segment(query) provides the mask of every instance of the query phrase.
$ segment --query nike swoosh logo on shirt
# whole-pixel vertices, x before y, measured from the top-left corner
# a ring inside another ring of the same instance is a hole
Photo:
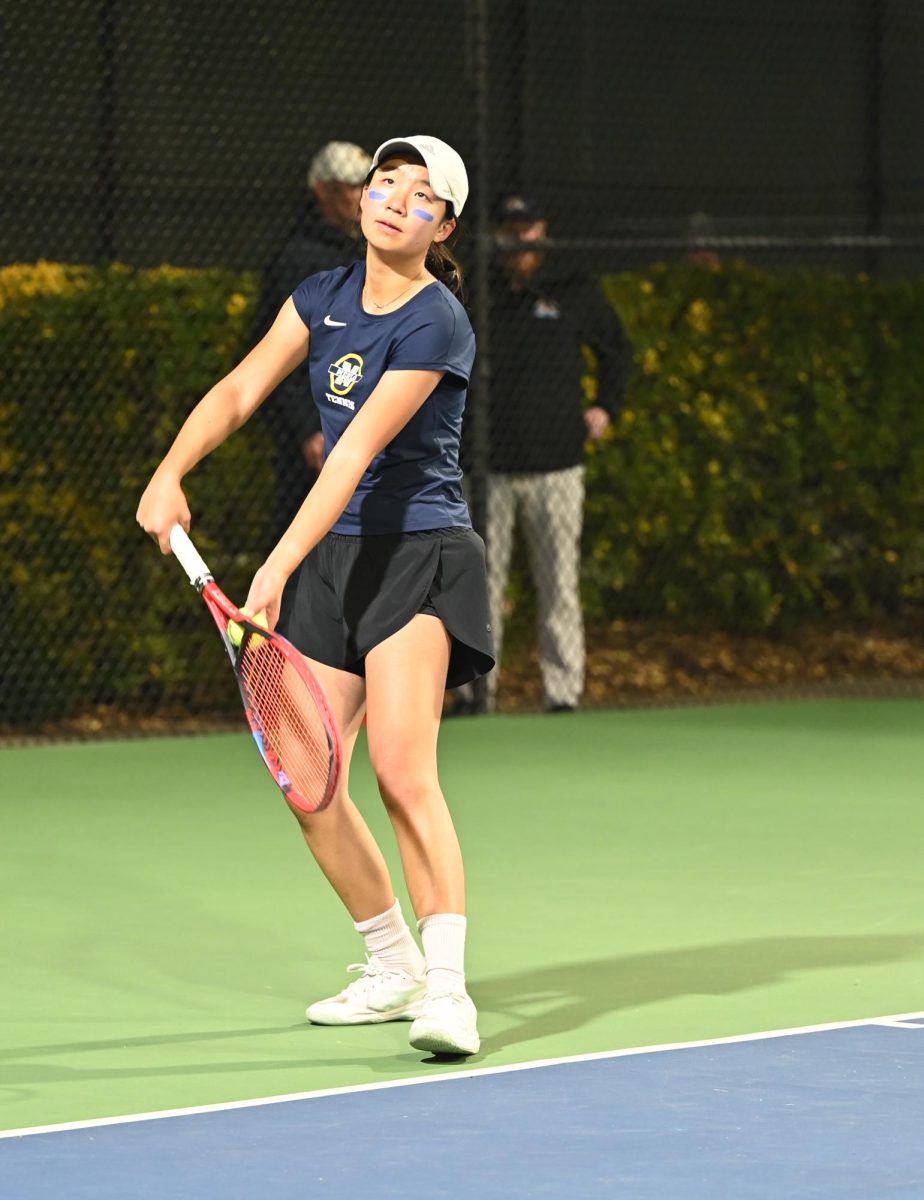
[[[348,324],[345,322],[335,321],[329,314],[324,318],[324,325],[331,327],[344,327]]]

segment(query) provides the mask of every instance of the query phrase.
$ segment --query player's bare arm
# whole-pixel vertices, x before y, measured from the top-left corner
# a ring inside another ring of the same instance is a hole
[[[288,530],[255,576],[250,589],[245,607],[252,612],[265,612],[272,628],[278,615],[279,598],[289,576],[331,528],[343,511],[372,460],[391,442],[433,392],[442,377],[442,372],[426,370],[395,370],[386,372],[328,457],[318,478]]]
[[[289,298],[268,332],[247,356],[203,397],[190,414],[145,491],[139,504],[136,519],[145,531],[156,537],[163,553],[170,553],[169,530],[178,522],[188,533],[191,516],[180,484],[187,473],[249,419],[266,397],[308,356],[309,334]]]

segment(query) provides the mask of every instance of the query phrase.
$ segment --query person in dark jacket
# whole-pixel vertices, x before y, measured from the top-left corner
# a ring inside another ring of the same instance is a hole
[[[286,300],[305,277],[353,262],[362,252],[357,220],[362,186],[371,164],[371,157],[362,147],[350,142],[330,141],[314,155],[307,173],[308,199],[298,223],[264,269],[254,338],[258,340],[266,334]],[[265,402],[260,412],[269,427],[274,449],[273,459],[276,481],[275,538],[279,538],[288,527],[318,475],[323,461],[323,437],[317,409],[312,399],[307,361],[289,376]]]
[[[622,399],[631,366],[631,347],[597,280],[547,272],[542,244],[548,239],[546,218],[522,196],[507,196],[498,207],[495,230],[499,251],[490,285],[490,443],[486,532],[490,605],[498,660],[500,656],[506,590],[517,514],[526,538],[538,605],[540,660],[546,710],[558,712],[575,710],[580,704],[584,687],[585,643],[579,584],[586,441],[600,438],[607,431]],[[588,346],[596,357],[597,399],[585,407],[581,380],[588,373],[583,347]],[[497,670],[489,678],[489,703],[495,706]]]

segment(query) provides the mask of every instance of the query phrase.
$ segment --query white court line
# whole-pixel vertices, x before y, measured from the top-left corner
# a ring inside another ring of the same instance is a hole
[[[0,1139],[4,1139],[217,1112],[410,1086],[443,1083],[453,1080],[516,1072],[575,1063],[740,1043],[867,1026],[890,1026],[919,1029],[924,1026],[911,1022],[924,1021],[924,1013],[917,1012],[758,1032],[704,1040],[660,1044],[540,1060],[502,1066],[478,1068],[433,1076],[425,1076],[273,1096],[237,1101],[6,1130],[0,1130]]]

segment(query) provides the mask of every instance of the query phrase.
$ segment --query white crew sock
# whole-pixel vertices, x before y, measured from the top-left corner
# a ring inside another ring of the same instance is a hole
[[[442,913],[428,916],[418,921],[418,927],[423,944],[426,960],[427,988],[429,992],[440,991],[465,992],[464,956],[466,929],[466,917],[460,914]]]
[[[400,903],[397,898],[388,910],[364,921],[354,923],[355,929],[363,936],[368,954],[378,965],[402,970],[417,978],[423,977],[425,967],[424,958],[401,912]]]

